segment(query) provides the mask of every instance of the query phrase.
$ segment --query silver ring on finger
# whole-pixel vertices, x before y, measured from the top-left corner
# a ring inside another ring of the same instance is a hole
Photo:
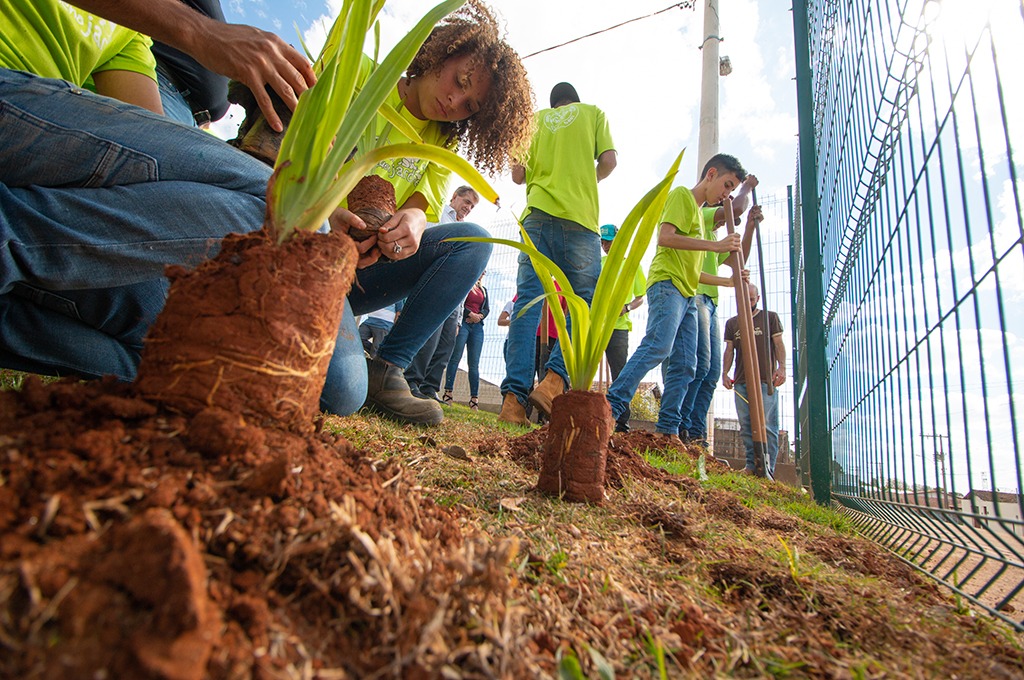
[[[397,255],[401,253],[402,249],[402,247],[399,243],[395,242],[392,249],[392,252]]]

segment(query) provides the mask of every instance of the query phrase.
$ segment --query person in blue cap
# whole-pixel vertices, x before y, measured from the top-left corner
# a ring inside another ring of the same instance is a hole
[[[629,334],[632,329],[632,322],[628,313],[642,305],[646,288],[646,278],[641,267],[638,267],[635,273],[633,285],[633,299],[624,305],[617,320],[610,340],[605,350],[605,355],[613,382],[618,376],[628,359]],[[618,229],[614,224],[605,224],[600,227],[601,246],[605,254],[601,257],[601,265],[603,269]],[[629,430],[628,422],[631,414],[628,404],[616,422],[616,432],[625,432]]]

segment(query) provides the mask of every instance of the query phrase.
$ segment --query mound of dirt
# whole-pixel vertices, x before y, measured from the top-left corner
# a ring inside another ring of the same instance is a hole
[[[517,542],[466,534],[449,511],[424,498],[396,463],[376,461],[338,437],[321,432],[307,436],[250,426],[239,415],[211,409],[188,421],[134,397],[129,387],[112,382],[44,384],[30,377],[20,393],[0,393],[0,514],[0,647],[0,676],[24,678],[193,678],[364,677],[375,674],[397,677],[438,677],[447,666],[458,668],[458,677],[523,676],[522,654],[499,633],[512,617],[505,604]]]

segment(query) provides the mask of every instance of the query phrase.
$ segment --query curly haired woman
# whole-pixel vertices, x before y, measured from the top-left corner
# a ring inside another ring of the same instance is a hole
[[[372,237],[358,244],[361,255],[358,283],[347,298],[354,316],[364,314],[406,298],[404,311],[373,359],[364,359],[352,315],[346,313],[321,400],[324,410],[345,415],[364,405],[401,422],[431,425],[441,422],[444,414],[436,400],[413,397],[402,374],[424,342],[464,299],[484,270],[492,248],[489,244],[444,241],[453,237],[486,236],[486,231],[471,222],[441,224],[426,231],[427,221],[439,221],[451,172],[427,161],[405,158],[380,163],[373,172],[394,185],[398,210]],[[527,150],[532,134],[533,96],[519,57],[502,37],[494,14],[478,0],[474,0],[442,21],[431,33],[388,100],[427,143],[459,150],[480,169],[494,176]],[[361,219],[344,210],[332,217],[332,228],[366,227]],[[389,143],[406,140],[378,116],[378,135],[387,134]],[[366,59],[361,77],[367,76],[373,63]]]

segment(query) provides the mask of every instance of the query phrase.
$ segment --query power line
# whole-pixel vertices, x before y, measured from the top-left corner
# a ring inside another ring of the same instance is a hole
[[[647,15],[637,17],[604,29],[590,33],[568,41],[543,49],[520,58],[524,59],[565,46],[578,41],[604,33],[637,21],[655,16],[673,9],[694,9],[694,4],[693,0],[686,0],[683,2],[676,3],[666,8]]]

